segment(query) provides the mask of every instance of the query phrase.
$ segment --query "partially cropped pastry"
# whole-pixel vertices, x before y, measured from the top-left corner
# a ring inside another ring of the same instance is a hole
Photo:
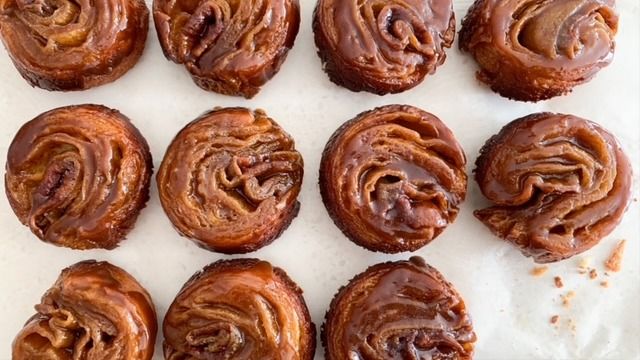
[[[148,30],[149,12],[143,0],[74,0],[0,0],[0,32],[4,44],[19,73],[32,85],[49,90],[82,90],[114,81],[134,66],[142,54]]]
[[[182,235],[192,239],[202,247],[222,253],[244,253],[253,251],[268,244],[280,235],[298,213],[299,205],[297,197],[301,187],[303,172],[303,159],[295,148],[293,139],[272,119],[261,110],[251,111],[245,108],[219,108],[204,114],[183,128],[174,139],[167,150],[157,176],[157,181],[161,203],[171,222]]]
[[[601,69],[612,61],[615,45],[614,37],[618,26],[618,17],[614,9],[615,0],[476,0],[463,22],[460,34],[460,48],[473,56],[480,67],[478,78],[504,97],[522,101],[538,101],[569,93],[574,86],[587,82]]]
[[[149,184],[152,171],[151,155],[146,141],[126,117],[117,111],[100,105],[77,105],[58,108],[44,113],[29,121],[19,130],[9,148],[5,178],[6,193],[10,204],[21,222],[30,227],[31,231],[43,241],[56,245],[77,249],[114,248],[133,226],[140,210],[144,207],[149,197]]]
[[[32,360],[36,359],[59,360],[81,359],[94,360],[100,359],[119,360],[152,360],[157,330],[155,309],[149,294],[132,276],[120,268],[106,262],[84,261],[63,270],[56,282],[43,296],[40,303],[34,307],[37,312],[25,325],[13,342],[12,360]]]
[[[455,34],[455,18],[451,0],[428,1],[424,0],[318,0],[314,15],[313,28],[319,56],[331,81],[353,91],[366,91],[380,95],[405,91],[421,83],[426,75],[435,73],[436,67],[445,61],[445,49],[452,45]]]
[[[411,106],[389,105],[366,112],[347,122],[334,133],[325,147],[320,166],[320,188],[323,201],[333,221],[347,237],[357,244],[370,250],[391,253],[417,250],[438,236],[457,216],[459,204],[465,199],[466,191],[465,154],[452,133],[436,116]]]
[[[190,73],[195,83],[203,89],[223,94],[250,98],[257,94],[262,86],[278,72],[294,42],[299,29],[300,13],[298,0],[153,0],[153,10],[156,29],[165,56],[173,62],[184,65]]]
[[[629,203],[632,183],[632,171],[628,159],[613,136],[597,124],[572,115],[537,113],[515,120],[507,125],[484,145],[476,162],[475,177],[483,193],[494,205],[488,208],[475,211],[475,215],[496,235],[517,245],[525,255],[541,263],[558,261],[588,250],[614,229],[620,221]]]
[[[163,323],[165,360],[195,359],[235,359],[239,360],[266,359],[312,360],[315,352],[315,327],[311,320],[300,289],[282,269],[272,266],[267,262],[254,259],[219,260],[194,275],[183,287],[169,308]]]
[[[360,359],[438,359],[471,360],[476,339],[471,320],[463,300],[450,283],[434,268],[428,265],[419,257],[413,257],[407,261],[390,262],[374,265],[354,278],[336,294],[327,313],[322,333],[322,339],[327,360]]]

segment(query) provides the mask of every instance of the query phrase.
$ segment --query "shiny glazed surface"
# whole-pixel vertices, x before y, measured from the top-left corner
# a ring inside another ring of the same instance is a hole
[[[78,105],[58,108],[44,113],[22,126],[9,147],[6,167],[5,184],[7,197],[19,220],[43,241],[56,245],[79,249],[103,248],[113,249],[133,226],[140,210],[144,207],[149,197],[149,184],[152,171],[152,162],[147,142],[126,117],[117,111],[98,105]]]
[[[156,29],[163,50],[167,58],[179,64],[184,64],[198,86],[204,89],[224,94],[250,98],[257,94],[261,87],[277,73],[295,39],[299,29],[300,13],[298,0],[154,0],[153,10]]]
[[[417,250],[439,235],[457,217],[458,205],[465,199],[467,179],[465,172],[466,159],[462,149],[449,129],[434,115],[410,106],[388,105],[363,113],[346,123],[334,133],[325,148],[320,167],[320,189],[324,203],[335,224],[355,243],[370,250],[391,253]]]
[[[380,95],[401,92],[420,84],[426,75],[434,73],[437,67],[445,61],[445,49],[452,45],[455,34],[455,19],[451,0],[367,0],[363,1],[349,0],[319,0],[315,9],[313,25],[316,45],[325,70],[333,82],[354,91],[367,91]]]
[[[63,270],[57,281],[43,296],[40,304],[36,305],[37,314],[30,319],[14,340],[12,360],[70,360],[75,359],[98,360],[106,359],[115,360],[147,360],[152,359],[157,330],[155,310],[149,294],[133,277],[123,270],[106,262],[84,261]]]
[[[142,53],[148,30],[149,12],[143,0],[80,0],[76,1],[66,0],[0,0],[0,32],[2,40],[18,71],[32,86],[36,86],[49,90],[82,90],[114,81],[135,65]]]
[[[272,266],[267,262],[254,259],[219,260],[194,275],[184,286],[173,302],[165,317],[163,328],[165,337],[164,350],[166,360],[191,359],[255,359],[312,360],[315,350],[315,328],[311,320],[300,289],[281,269]]]
[[[384,263],[375,265],[358,275],[339,291],[333,300],[326,316],[322,337],[328,360],[355,359],[360,360],[405,359],[447,359],[456,360],[471,359],[476,338],[472,325],[463,300],[450,283],[434,268],[428,265],[419,257],[412,257],[410,260]]]
[[[614,9],[615,0],[476,0],[463,22],[460,34],[460,48],[472,54],[481,68],[477,75],[480,80],[490,85],[493,90],[506,97],[524,101],[537,101],[568,93],[575,86],[588,81],[602,68],[612,62],[615,45],[614,37],[618,27],[618,17]]]
[[[201,246],[214,251],[229,253],[243,253],[253,251],[269,243],[279,236],[297,214],[299,207],[297,199],[303,176],[303,161],[300,153],[296,151],[293,139],[261,110],[251,111],[244,108],[219,108],[204,114],[181,130],[168,148],[157,176],[157,180],[162,206],[173,224],[181,234],[194,240]]]
[[[492,232],[518,246],[525,255],[530,256],[537,262],[550,262],[564,259],[587,250],[595,245],[615,228],[620,221],[630,201],[632,180],[632,171],[628,159],[613,136],[597,124],[571,115],[547,113],[537,113],[515,120],[506,126],[485,144],[476,163],[475,177],[483,193],[494,205],[474,212],[475,216],[489,227]]]

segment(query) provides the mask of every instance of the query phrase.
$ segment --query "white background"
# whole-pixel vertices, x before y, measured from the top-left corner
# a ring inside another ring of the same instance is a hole
[[[240,106],[263,108],[293,136],[305,162],[305,177],[300,199],[301,211],[288,230],[271,245],[247,256],[263,258],[282,268],[302,287],[313,319],[319,329],[329,303],[337,289],[368,266],[386,260],[409,258],[410,254],[386,255],[366,251],[347,240],[330,220],[322,204],[317,183],[319,159],[326,140],[339,125],[360,112],[381,105],[398,103],[415,105],[439,116],[453,131],[467,153],[469,173],[482,143],[512,119],[539,111],[568,112],[599,122],[617,136],[632,161],[635,171],[634,197],[638,197],[640,162],[640,6],[637,0],[618,0],[620,23],[615,60],[588,84],[577,87],[571,95],[535,104],[514,102],[500,97],[474,80],[475,62],[458,51],[457,37],[444,65],[417,87],[402,94],[381,97],[366,93],[353,93],[332,84],[321,69],[311,30],[311,16],[315,0],[301,0],[302,20],[296,43],[282,69],[253,100],[248,100],[205,92],[194,85],[185,69],[164,59],[152,24],[143,57],[135,67],[115,83],[82,92],[68,93],[50,92],[30,87],[17,73],[3,48],[0,52],[0,156],[4,161],[11,139],[22,124],[48,109],[71,104],[96,103],[119,109],[133,121],[150,144],[156,170],[171,139],[187,122],[214,106]],[[472,210],[486,205],[474,181],[470,181],[467,199],[456,222],[431,244],[416,252],[441,271],[466,299],[478,337],[475,359],[640,359],[640,300],[640,229],[639,202],[633,202],[621,225],[595,248],[576,258],[551,265],[548,274],[538,279],[528,274],[535,264],[512,246],[496,238],[472,216]],[[53,284],[61,269],[83,259],[108,260],[132,273],[152,294],[160,321],[177,291],[192,274],[208,263],[228,256],[206,251],[176,233],[160,207],[154,178],[150,200],[128,238],[114,251],[76,251],[44,244],[16,219],[5,197],[0,195],[0,320],[0,359],[9,359],[12,339],[32,313],[42,294]],[[619,239],[628,239],[622,272],[609,276],[610,288],[605,289],[597,285],[603,276],[602,262]],[[602,277],[594,281],[575,271],[581,257],[588,257]],[[559,295],[571,290],[577,293],[569,310],[560,305]],[[471,1],[454,1],[458,25]],[[553,285],[553,275],[562,275],[566,286],[557,290]],[[550,316],[560,314],[558,330],[549,324]],[[161,359],[162,334],[158,335],[156,358]],[[574,334],[565,321],[572,319],[577,327]],[[320,346],[315,359],[324,358]]]

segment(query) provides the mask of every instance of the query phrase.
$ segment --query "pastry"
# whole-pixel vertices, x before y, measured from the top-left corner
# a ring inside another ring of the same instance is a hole
[[[475,177],[483,194],[494,204],[490,207],[475,211],[475,216],[480,220],[496,235],[518,246],[524,255],[533,257],[536,262],[543,263],[561,260],[585,251],[592,247],[613,230],[620,221],[629,203],[631,195],[632,173],[629,161],[614,136],[595,123],[570,115],[546,113],[537,113],[515,120],[507,125],[484,145],[476,162]]]
[[[452,133],[436,116],[411,106],[389,105],[366,112],[347,122],[334,133],[325,147],[320,166],[320,188],[323,201],[332,219],[345,235],[355,243],[370,250],[391,253],[417,250],[438,236],[457,216],[459,204],[464,200],[466,193],[465,154]]]
[[[152,360],[157,329],[156,316],[153,303],[147,291],[129,274],[120,268],[107,262],[83,261],[63,270],[56,282],[43,296],[40,304],[34,306],[37,312],[25,325],[13,342],[12,360],[50,359],[54,360],[81,359],[138,360]]]
[[[169,308],[163,323],[165,360],[192,359],[271,359],[312,360],[315,352],[315,327],[311,320],[300,289],[281,268],[273,267],[267,262],[254,259],[219,260],[194,275],[183,287]]]
[[[313,29],[319,56],[331,81],[352,91],[366,91],[380,95],[405,91],[421,83],[426,75],[434,73],[437,66],[442,65],[445,59],[445,49],[452,45],[455,34],[455,18],[451,0],[426,1],[422,0],[319,0],[314,12]]]
[[[297,199],[303,176],[303,161],[301,155],[295,150],[294,141],[279,125],[261,110],[251,111],[245,108],[218,108],[204,114],[189,124],[178,133],[167,150],[157,176],[157,181],[161,203],[170,220],[179,232],[209,250],[226,253],[244,253],[253,251],[268,244],[280,235],[298,213],[299,205]]]
[[[5,178],[6,193],[10,204],[20,221],[30,227],[31,231],[43,241],[56,245],[75,249],[114,248],[134,225],[139,212],[145,205],[149,197],[149,184],[153,165],[146,140],[126,117],[117,111],[100,105],[77,105],[58,108],[44,113],[22,126],[9,146]]]
[[[257,94],[262,86],[278,72],[294,42],[299,29],[300,15],[298,0],[220,0],[216,1],[202,0],[153,0],[153,10],[156,29],[165,56],[173,62],[184,65],[190,73],[195,83],[203,89],[223,94],[250,98]]]
[[[471,320],[463,300],[450,283],[434,268],[428,265],[419,257],[413,257],[408,261],[390,262],[374,265],[350,281],[348,285],[340,289],[332,301],[323,326],[322,339],[327,360],[360,359],[436,359],[471,360],[476,339]]]
[[[83,90],[111,82],[120,77],[136,64],[142,53],[148,30],[149,12],[143,0],[99,0],[95,1],[83,0],[74,1],[64,0],[0,0],[0,33],[3,42],[15,66],[30,85],[49,90]]]
[[[615,45],[614,37],[618,26],[618,17],[614,9],[614,0],[476,0],[462,24],[460,35],[460,50],[471,53],[480,67],[477,77],[501,95],[511,99],[536,102],[568,93],[574,86],[587,82],[601,69],[612,61]]]

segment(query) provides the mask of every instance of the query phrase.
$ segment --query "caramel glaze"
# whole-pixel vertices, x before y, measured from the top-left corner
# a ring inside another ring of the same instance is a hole
[[[537,101],[569,93],[573,87],[588,81],[601,69],[612,61],[615,45],[614,37],[617,31],[618,17],[614,9],[615,0],[476,0],[463,22],[460,34],[460,49],[471,53],[481,68],[477,75],[480,80],[490,85],[493,90],[508,98],[524,101]]]
[[[181,130],[168,148],[157,176],[160,199],[164,209],[173,224],[181,234],[196,241],[201,247],[224,253],[247,253],[266,245],[279,236],[288,226],[298,212],[299,206],[297,199],[303,176],[303,159],[295,149],[293,139],[261,110],[251,111],[244,108],[219,108],[204,114]]]
[[[152,359],[157,330],[156,317],[153,303],[148,293],[133,277],[123,270],[106,262],[84,261],[63,270],[57,281],[43,296],[40,304],[36,305],[37,314],[30,319],[14,340],[12,360],[31,360],[35,359],[62,360],[82,359],[91,360],[147,360]]]
[[[525,255],[533,257],[536,262],[543,263],[561,260],[585,251],[595,245],[615,228],[620,221],[630,201],[632,180],[632,171],[628,159],[613,136],[595,123],[570,115],[546,113],[537,113],[515,120],[506,126],[485,144],[476,163],[475,177],[483,193],[495,206],[475,211],[475,216],[488,226],[496,235],[517,245]]]
[[[267,262],[254,259],[219,260],[194,275],[184,286],[171,305],[164,319],[164,352],[166,360],[195,359],[255,359],[312,360],[315,352],[315,327],[311,320],[300,289],[286,274],[283,270],[272,266]]]
[[[82,90],[114,81],[135,65],[143,51],[148,30],[149,12],[143,0],[101,0],[97,1],[83,0],[42,0],[38,1],[24,0],[0,0],[0,33],[4,44],[19,73],[32,85],[49,90]]]
[[[410,106],[391,105],[364,112],[345,124],[334,133],[325,148],[320,167],[320,189],[325,206],[336,225],[355,243],[370,250],[391,253],[416,250],[425,245],[442,232],[447,225],[455,220],[458,212],[458,205],[465,199],[467,178],[465,171],[466,158],[462,149],[449,129],[434,115]]]
[[[44,113],[27,123],[19,130],[9,148],[5,178],[6,194],[13,209],[21,222],[43,241],[56,245],[79,249],[103,248],[113,249],[133,226],[140,210],[144,207],[149,197],[149,184],[153,166],[148,146],[144,138],[125,116],[117,111],[98,105],[79,105],[58,108]]]
[[[375,265],[358,275],[336,294],[327,313],[322,335],[326,360],[423,359],[445,359],[458,360],[471,359],[476,338],[472,325],[463,300],[450,283],[434,268],[428,265],[419,257],[413,257],[408,261],[389,262]]]
[[[195,83],[203,89],[229,95],[242,96],[250,98],[257,94],[261,87],[278,72],[288,52],[293,46],[299,27],[300,13],[298,0],[154,0],[153,10],[156,29],[165,56],[172,61],[184,65],[191,74]]]
[[[381,95],[401,92],[420,84],[427,74],[432,74],[445,60],[445,49],[452,45],[455,34],[455,19],[451,0],[426,1],[422,0],[366,0],[362,1],[350,0],[319,0],[315,9],[313,25],[316,45],[325,70],[333,82],[354,91],[366,91]]]

